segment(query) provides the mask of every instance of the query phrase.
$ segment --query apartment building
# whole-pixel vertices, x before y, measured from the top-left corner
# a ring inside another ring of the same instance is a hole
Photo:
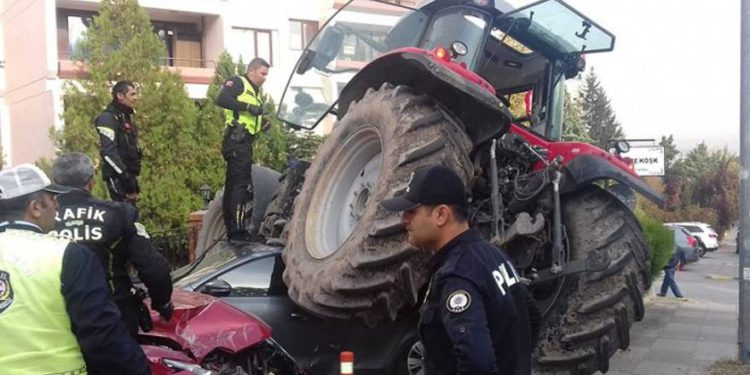
[[[266,58],[272,65],[265,91],[279,101],[289,75],[306,44],[317,32],[320,24],[334,11],[331,0],[141,0],[140,5],[145,8],[159,36],[165,44],[164,68],[179,72],[185,83],[190,97],[198,99],[205,97],[219,55],[225,50],[246,62],[256,56]],[[70,55],[99,8],[98,0],[3,0],[0,13],[0,142],[6,163],[15,164],[53,157],[55,148],[49,136],[50,129],[63,127],[61,116],[63,110],[62,89],[64,81],[85,78]]]

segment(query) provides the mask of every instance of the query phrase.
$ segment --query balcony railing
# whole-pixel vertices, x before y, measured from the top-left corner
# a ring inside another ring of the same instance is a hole
[[[177,57],[175,58],[165,58],[162,65],[166,66],[181,67],[203,68],[216,69],[216,63],[214,60],[210,60],[187,58],[183,58]]]

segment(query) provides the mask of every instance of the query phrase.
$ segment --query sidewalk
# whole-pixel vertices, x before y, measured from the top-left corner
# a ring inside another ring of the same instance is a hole
[[[708,253],[700,261],[688,265],[684,271],[676,273],[676,279],[688,301],[680,301],[672,297],[663,298],[655,296],[655,291],[660,288],[662,278],[654,280],[652,288],[646,298],[646,315],[643,321],[635,323],[631,331],[631,344],[629,350],[617,352],[611,361],[610,370],[606,375],[700,375],[707,374],[706,367],[721,358],[737,358],[738,298],[738,276],[739,259],[735,252],[734,237],[726,239],[720,249]]]

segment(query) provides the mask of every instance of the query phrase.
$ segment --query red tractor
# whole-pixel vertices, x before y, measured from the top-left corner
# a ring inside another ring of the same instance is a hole
[[[302,54],[290,79],[277,116],[292,127],[309,128],[334,122],[333,129],[311,164],[296,167],[283,181],[258,228],[269,244],[284,245],[285,277],[290,297],[300,306],[320,316],[335,319],[358,319],[372,326],[398,317],[418,304],[419,291],[425,286],[428,255],[408,246],[400,216],[386,211],[377,204],[405,188],[412,171],[419,166],[438,163],[452,168],[463,177],[472,194],[471,223],[491,241],[506,250],[530,287],[544,320],[539,345],[535,353],[535,372],[588,374],[608,370],[609,359],[618,349],[628,348],[631,323],[644,317],[643,293],[650,284],[650,252],[633,212],[605,186],[613,180],[662,206],[664,200],[636,175],[627,160],[585,143],[561,142],[565,80],[578,76],[584,67],[583,55],[613,50],[615,36],[560,0],[544,0],[516,10],[497,0],[433,0],[412,8],[407,1],[352,0],[341,6]],[[511,102],[520,97],[526,104],[520,115],[511,113]]]

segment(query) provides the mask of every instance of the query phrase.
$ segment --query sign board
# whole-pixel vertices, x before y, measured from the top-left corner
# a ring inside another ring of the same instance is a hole
[[[663,176],[665,173],[665,163],[664,150],[663,146],[653,145],[647,146],[631,146],[630,151],[622,155],[632,159],[634,163],[636,173],[640,176]]]

